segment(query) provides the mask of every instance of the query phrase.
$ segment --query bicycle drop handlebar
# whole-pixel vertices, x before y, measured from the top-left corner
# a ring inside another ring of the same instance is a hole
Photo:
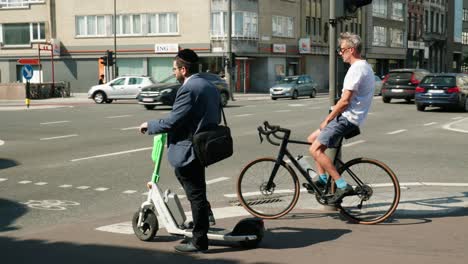
[[[273,135],[276,139],[283,140],[285,136],[289,137],[289,135],[291,131],[290,129],[281,128],[280,126],[272,125],[269,124],[267,120],[263,122],[263,126],[264,127],[260,126],[256,129],[259,131],[260,142],[263,142],[263,138],[262,135],[266,136],[268,142],[273,145],[279,146],[281,143],[275,141],[270,138],[270,135]],[[284,133],[283,137],[277,134],[279,132]]]

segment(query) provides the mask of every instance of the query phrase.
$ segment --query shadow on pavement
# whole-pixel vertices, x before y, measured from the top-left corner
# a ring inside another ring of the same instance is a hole
[[[9,168],[20,165],[21,164],[14,160],[0,158],[0,170],[3,169]]]
[[[65,263],[69,264],[110,263],[114,264],[143,263],[195,263],[212,264],[216,263],[227,264],[233,264],[239,262],[230,260],[218,259],[210,259],[202,258],[202,255],[185,255],[161,251],[152,249],[153,250],[140,249],[125,247],[107,246],[91,244],[83,244],[83,245],[65,242],[50,242],[43,240],[18,240],[14,238],[6,237],[0,237],[1,258],[2,264],[25,263],[36,263],[61,264]]]
[[[261,244],[261,248],[276,249],[299,248],[303,248],[312,245],[324,242],[329,241],[335,240],[346,234],[351,233],[351,230],[347,229],[316,229],[306,228],[284,227],[277,227],[269,229],[265,234],[264,240]]]
[[[25,214],[28,210],[28,209],[25,205],[12,201],[0,198],[0,233],[3,232],[16,230],[19,228],[11,226],[15,220]],[[0,248],[2,248],[1,245]],[[1,254],[0,257],[1,259]]]

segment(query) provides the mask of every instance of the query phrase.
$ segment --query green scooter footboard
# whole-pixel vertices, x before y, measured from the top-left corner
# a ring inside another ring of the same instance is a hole
[[[159,134],[155,136],[154,137],[154,141],[152,153],[152,159],[155,165],[154,170],[152,177],[152,182],[157,183],[159,180],[159,172],[162,158],[163,154],[164,146],[165,143],[167,138],[167,133],[162,133],[164,134]]]

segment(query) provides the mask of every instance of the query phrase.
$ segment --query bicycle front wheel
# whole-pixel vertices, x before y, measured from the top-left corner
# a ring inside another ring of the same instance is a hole
[[[389,167],[380,161],[366,158],[357,158],[348,162],[339,169],[340,175],[355,189],[355,195],[348,196],[344,197],[342,202],[338,207],[340,213],[352,221],[361,224],[376,224],[384,221],[390,217],[395,211],[398,205],[400,198],[400,186],[397,177]]]
[[[298,200],[300,191],[298,178],[294,171],[289,165],[282,161],[277,172],[274,176],[272,186],[267,186],[276,162],[275,158],[261,158],[251,162],[244,167],[238,179],[237,186],[237,195],[240,203],[248,212],[257,217],[267,219],[275,219],[284,216],[293,209]]]

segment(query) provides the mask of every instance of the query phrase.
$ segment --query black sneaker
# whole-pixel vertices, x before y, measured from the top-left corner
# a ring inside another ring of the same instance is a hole
[[[315,181],[314,182],[314,183],[322,193],[326,186],[326,184],[319,180]],[[314,194],[312,193],[316,193],[315,192],[312,186],[308,183],[303,183],[303,187],[305,187],[309,193]]]
[[[203,248],[195,246],[192,242],[192,241],[189,242],[185,244],[180,244],[174,247],[177,252],[184,253],[203,253],[207,251],[208,249],[208,247],[203,247]]]
[[[336,204],[341,202],[344,197],[350,195],[354,194],[354,191],[351,185],[347,184],[348,185],[344,188],[337,188],[334,194],[327,200],[328,204]]]

